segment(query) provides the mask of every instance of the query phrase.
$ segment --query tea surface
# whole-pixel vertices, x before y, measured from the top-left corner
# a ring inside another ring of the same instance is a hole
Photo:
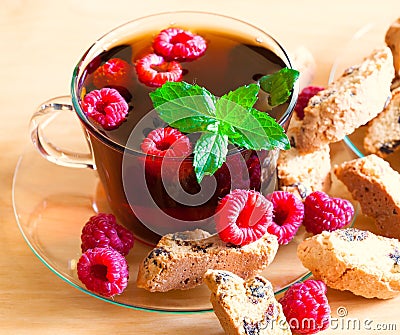
[[[271,51],[257,44],[257,40],[251,41],[241,40],[228,34],[211,32],[206,30],[199,29],[192,32],[202,36],[207,42],[207,49],[204,55],[193,61],[181,63],[183,70],[183,81],[204,87],[216,96],[220,96],[243,85],[253,83],[263,75],[273,73],[285,66],[284,62]],[[154,108],[148,94],[155,89],[139,82],[135,71],[133,71],[133,78],[129,87],[116,87],[129,103],[129,113],[126,121],[116,129],[109,131],[105,131],[99,127],[96,127],[112,141],[124,146],[127,142],[132,131],[140,120]],[[87,68],[87,74],[80,89],[85,88],[87,93],[96,88],[92,84],[93,71],[111,58],[121,58],[134,66],[135,61],[149,53],[153,53],[151,45],[156,32],[143,36],[139,36],[127,43],[115,47],[99,55]],[[278,120],[286,110],[288,104],[284,104],[273,109],[269,114]],[[255,107],[262,111],[267,111],[265,92],[261,92]],[[153,129],[164,125],[162,121],[156,118],[152,123]],[[129,148],[139,150],[139,143],[129,142]],[[142,129],[143,139],[151,129]]]

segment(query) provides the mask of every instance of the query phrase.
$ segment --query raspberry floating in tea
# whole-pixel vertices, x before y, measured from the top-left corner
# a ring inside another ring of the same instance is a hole
[[[135,62],[136,71],[139,81],[148,86],[153,87],[161,87],[166,81],[177,82],[182,80],[183,71],[180,62],[195,60],[204,54],[207,48],[207,45],[203,37],[178,28],[169,28],[161,31],[154,40],[152,45],[154,52],[146,55]]]
[[[117,90],[112,88],[103,88],[99,90],[94,90],[84,96],[82,103],[83,110],[87,116],[107,130],[111,130],[116,128],[124,122],[128,113],[129,108],[127,103]]]
[[[132,81],[133,71],[133,66],[126,61],[122,59],[118,58],[112,58],[107,61],[102,65],[97,68],[94,73],[92,81],[94,86],[95,86],[99,89],[105,87],[115,86],[122,87],[128,87]]]
[[[143,152],[149,155],[153,155],[163,157],[185,157],[191,154],[192,151],[191,144],[188,137],[175,128],[167,127],[163,128],[158,128],[151,131],[143,141],[141,144],[141,148]]]
[[[137,61],[135,66],[137,74],[139,81],[151,87],[159,87],[168,81],[178,82],[182,80],[182,68],[179,62],[173,61],[170,62],[165,60],[163,57],[153,53],[145,56]]]
[[[205,53],[207,46],[205,39],[199,35],[194,34],[189,31],[177,28],[169,28],[161,31],[154,40],[153,44],[154,52],[168,60],[183,61],[189,61],[197,59]]]

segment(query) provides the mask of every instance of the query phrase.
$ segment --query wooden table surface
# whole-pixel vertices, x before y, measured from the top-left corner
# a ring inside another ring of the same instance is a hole
[[[112,28],[134,18],[162,11],[183,9],[216,12],[236,17],[270,31],[291,51],[302,44],[310,49],[317,61],[317,73],[314,84],[326,85],[331,64],[355,32],[366,24],[375,23],[377,30],[365,44],[366,49],[374,47],[375,43],[381,43],[388,25],[400,15],[400,2],[396,0],[377,1],[373,0],[337,0],[333,1],[309,0],[300,1],[236,0],[224,1],[206,0],[196,1],[170,0],[166,1],[78,0],[61,1],[39,0],[0,0],[0,40],[2,45],[0,75],[0,254],[0,334],[112,334],[224,334],[214,313],[191,315],[162,314],[137,311],[112,305],[94,298],[67,284],[46,268],[32,252],[22,237],[17,225],[12,206],[12,179],[17,160],[28,144],[28,122],[35,108],[50,97],[68,94],[72,70],[78,59],[94,40]],[[328,297],[331,304],[333,317],[337,317],[337,309],[344,306],[349,314],[341,320],[348,324],[327,331],[323,334],[400,334],[400,298],[385,301],[364,299],[348,293],[329,290]],[[385,328],[396,326],[397,330],[378,331],[369,329],[380,325]],[[359,331],[354,329],[352,319],[362,321]],[[66,216],[58,220],[69,220]]]

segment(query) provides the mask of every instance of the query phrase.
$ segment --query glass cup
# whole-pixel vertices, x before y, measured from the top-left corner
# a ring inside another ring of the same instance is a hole
[[[84,93],[83,84],[87,75],[102,53],[120,45],[128,44],[136,36],[145,36],[172,26],[190,30],[202,27],[211,32],[223,32],[269,54],[280,67],[292,68],[288,53],[271,35],[245,22],[229,17],[216,14],[200,12],[171,12],[148,16],[127,23],[111,31],[96,41],[84,54],[73,71],[70,97],[55,98],[43,103],[31,119],[31,138],[38,151],[48,160],[60,165],[75,168],[88,168],[96,170],[111,210],[120,222],[131,230],[139,240],[152,245],[156,243],[162,234],[200,228],[215,234],[213,217],[218,201],[232,189],[239,188],[260,190],[264,195],[274,190],[276,178],[275,173],[278,150],[266,151],[256,151],[233,147],[229,150],[226,161],[214,175],[205,177],[198,185],[193,169],[193,156],[180,159],[145,155],[138,144],[143,138],[143,128],[154,120],[154,111],[150,111],[133,127],[126,143],[119,143],[87,118],[82,107],[81,98]],[[52,122],[57,122],[55,116],[61,112],[74,112],[81,123],[90,151],[89,155],[65,150],[54,144],[46,135],[46,126]],[[298,84],[296,84],[289,100],[274,117],[283,128],[287,130],[298,93]]]

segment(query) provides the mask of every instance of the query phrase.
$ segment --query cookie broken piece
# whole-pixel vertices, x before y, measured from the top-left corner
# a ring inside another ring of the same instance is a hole
[[[334,173],[346,186],[351,193],[353,198],[360,203],[362,213],[375,219],[378,234],[388,237],[400,239],[400,174],[392,168],[388,162],[374,154],[348,161],[334,167]]]
[[[209,269],[215,269],[228,270],[244,278],[248,278],[256,275],[268,266],[274,259],[278,249],[278,244],[276,236],[269,234],[264,235],[261,239],[244,246],[238,246],[223,242],[218,235],[212,235],[202,230],[198,230],[165,235],[143,261],[140,265],[137,280],[137,286],[152,292],[164,292],[177,289],[183,290],[193,288],[203,283],[204,273]]]
[[[303,265],[311,271],[315,278],[324,281],[328,287],[340,290],[348,290],[355,294],[368,298],[390,299],[400,294],[400,244],[398,240],[375,235],[370,232],[352,228],[331,232],[324,232],[307,239],[300,243],[297,250],[297,254]]]
[[[365,124],[376,116],[383,110],[385,103],[390,96],[390,86],[394,77],[393,56],[388,46],[380,49],[375,50],[359,64],[349,68],[335,81],[329,84],[327,88],[321,91],[311,98],[307,106],[304,110],[304,118],[303,123],[295,140],[295,145],[299,152],[304,153],[315,151],[327,144],[342,140],[345,136],[350,134],[357,128]]]
[[[283,313],[280,303],[275,299],[273,289],[271,283],[266,279],[260,276],[245,280],[234,274],[228,271],[214,270],[209,270],[205,273],[204,280],[211,291],[211,301],[214,311],[227,335],[267,335],[274,334],[278,335],[291,334],[290,327]]]
[[[390,154],[400,149],[400,87],[392,92],[392,97],[389,103],[381,113],[369,123],[364,140],[364,148],[369,153],[374,153],[381,157],[385,157]]]

